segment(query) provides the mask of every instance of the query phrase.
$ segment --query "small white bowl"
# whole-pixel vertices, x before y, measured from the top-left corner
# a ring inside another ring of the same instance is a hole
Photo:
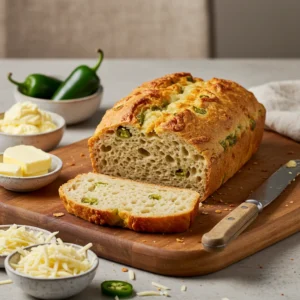
[[[54,101],[50,100],[31,97],[25,95],[18,91],[17,87],[14,92],[14,95],[16,102],[24,102],[29,101],[33,103],[37,104],[40,109],[53,112],[58,114],[62,116],[65,120],[67,125],[76,124],[88,119],[96,112],[100,105],[103,93],[103,89],[104,88],[100,87],[97,92],[92,95],[82,98],[66,100],[58,101]]]
[[[0,175],[0,186],[1,186],[8,190],[16,192],[28,192],[36,190],[41,188],[53,182],[59,175],[61,171],[63,164],[60,158],[52,154],[48,154],[52,156],[52,162],[51,167],[48,173],[43,175],[27,177],[19,177]],[[4,161],[3,160],[3,155],[4,154],[0,153],[0,162]]]
[[[66,124],[64,118],[59,115],[54,113],[48,112],[51,116],[53,122],[58,126],[55,130],[43,133],[26,135],[7,134],[0,131],[0,152],[4,152],[8,147],[24,144],[25,145],[31,145],[44,151],[49,151],[53,149],[58,145],[61,140],[63,136]],[[0,119],[3,119],[5,113],[0,113]]]
[[[93,264],[91,268],[87,271],[81,274],[68,277],[60,278],[39,278],[23,274],[16,271],[11,265],[11,263],[17,263],[20,258],[20,254],[17,252],[12,253],[6,258],[5,263],[5,268],[8,275],[11,280],[20,288],[26,293],[34,297],[41,299],[64,299],[75,295],[79,293],[87,287],[92,281],[95,276],[99,261],[95,253],[90,250],[87,251],[88,258]],[[65,243],[66,245],[70,245],[77,249],[81,249],[81,246],[75,244]],[[28,250],[34,246],[23,248]]]
[[[27,232],[28,231],[33,231],[37,233],[42,232],[43,232],[45,237],[49,236],[52,233],[48,231],[40,228],[26,225],[17,225],[18,228],[24,226]],[[0,255],[0,268],[4,268],[4,262],[5,260],[8,255]],[[0,230],[5,230],[9,229],[10,226],[12,226],[12,224],[8,225],[0,225]],[[53,240],[55,239],[54,237]]]

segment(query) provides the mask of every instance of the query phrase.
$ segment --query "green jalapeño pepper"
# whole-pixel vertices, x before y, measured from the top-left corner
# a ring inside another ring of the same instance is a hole
[[[51,99],[55,92],[59,87],[61,85],[62,81],[58,80],[58,79],[40,74],[32,74],[28,76],[27,77],[23,83],[18,82],[12,79],[12,73],[8,73],[8,80],[17,86],[18,86],[18,90],[23,94],[27,96],[38,98],[49,99]]]
[[[82,65],[76,68],[61,85],[55,93],[52,98],[52,100],[57,101],[63,100],[80,98],[85,97],[91,95],[96,92],[99,88],[100,84],[100,80],[96,73],[102,62],[104,56],[103,51],[99,49],[98,51],[99,55],[99,59],[96,65],[92,68],[85,65]]]
[[[103,294],[114,297],[116,296],[121,297],[127,297],[131,295],[133,291],[133,288],[131,284],[124,281],[103,281],[101,285],[101,289]]]

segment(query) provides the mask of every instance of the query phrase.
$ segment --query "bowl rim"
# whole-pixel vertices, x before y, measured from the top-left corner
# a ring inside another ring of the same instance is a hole
[[[94,93],[88,96],[75,99],[69,99],[57,101],[53,101],[52,99],[47,99],[37,98],[25,95],[21,93],[18,89],[18,87],[15,87],[14,92],[16,94],[18,94],[25,98],[32,99],[37,102],[39,103],[47,101],[50,101],[51,104],[58,105],[65,105],[69,103],[79,102],[84,101],[91,100],[89,99],[96,97],[94,96],[100,95],[102,94],[104,89],[102,85],[100,85],[97,91]],[[16,102],[21,102],[19,101],[18,101],[15,97]]]
[[[43,111],[53,116],[55,117],[53,118],[60,119],[62,123],[62,124],[55,129],[50,131],[40,133],[30,134],[8,134],[0,131],[0,136],[17,137],[22,137],[24,138],[29,137],[33,137],[46,135],[54,133],[59,131],[65,128],[66,126],[66,122],[64,118],[60,115],[56,113],[44,110]],[[4,115],[5,112],[0,112],[0,118],[1,120],[1,116]],[[53,120],[53,119],[52,117],[52,121],[55,123],[58,123]]]
[[[17,228],[21,227],[25,227],[25,229],[29,228],[29,229],[38,231],[46,233],[50,234],[48,235],[52,234],[52,232],[45,229],[33,226],[28,225],[14,224],[2,224],[4,225],[0,225],[0,230],[3,230],[3,228],[7,228],[7,229],[12,226],[15,225],[17,225]],[[0,254],[0,258],[5,258],[11,254],[11,253],[9,254]],[[39,244],[34,244],[37,245],[41,245]],[[12,253],[15,252],[14,250]],[[33,244],[32,246],[34,246]]]
[[[11,272],[15,275],[21,277],[22,277],[33,280],[42,281],[60,281],[74,279],[79,278],[85,276],[90,273],[91,273],[97,269],[99,264],[99,259],[97,255],[91,249],[86,250],[92,254],[90,255],[94,255],[96,259],[95,260],[92,265],[92,267],[88,270],[80,274],[75,275],[66,277],[54,278],[41,278],[28,275],[18,272],[10,265],[10,261],[13,256],[17,254],[18,250],[15,251],[7,256],[4,263],[6,272],[7,272],[7,270]],[[35,247],[43,245],[49,245],[52,243],[45,243],[43,244],[33,245],[31,246],[25,247],[22,249],[26,250]],[[66,243],[64,242],[65,245],[69,245],[74,246],[78,248],[82,248],[83,246],[77,244],[71,243]]]
[[[0,178],[11,178],[15,180],[26,180],[37,179],[47,177],[54,174],[58,172],[62,169],[63,165],[63,163],[61,159],[57,156],[53,154],[49,153],[46,154],[49,154],[52,158],[52,159],[56,160],[58,164],[58,166],[53,170],[52,171],[42,175],[32,176],[25,177],[17,176],[13,176],[1,175],[0,173]],[[3,157],[3,152],[0,152],[0,156],[2,155]],[[51,163],[52,164],[53,160]]]

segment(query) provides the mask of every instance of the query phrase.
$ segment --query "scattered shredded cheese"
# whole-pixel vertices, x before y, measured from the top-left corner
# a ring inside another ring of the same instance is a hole
[[[171,289],[167,287],[158,283],[154,282],[152,282],[152,285],[158,288],[165,290],[169,290]]]
[[[128,271],[129,279],[131,280],[135,280],[135,273],[131,270]]]
[[[188,288],[184,285],[181,286],[181,291],[186,291],[187,289]]]
[[[4,281],[0,281],[0,285],[9,284],[13,283],[13,281],[11,280],[2,280]]]
[[[77,251],[74,247],[65,244],[60,240],[59,244],[40,245],[32,248],[29,250],[17,250],[21,255],[18,264],[11,264],[18,272],[41,278],[54,278],[67,277],[80,274],[90,269],[92,264],[87,257],[86,252],[92,245],[91,243]]]
[[[290,161],[286,163],[286,166],[289,168],[293,168],[297,166],[297,162],[294,160],[290,160]]]
[[[25,247],[37,244],[46,243],[50,241],[58,232],[53,233],[47,237],[41,232],[34,232],[33,230],[29,230],[24,226],[19,227],[15,224],[11,226],[6,230],[0,230],[0,255],[8,255],[14,251],[18,248]]]
[[[158,292],[160,291],[144,291],[142,292],[138,292],[137,295],[140,296],[164,296],[168,297],[169,296],[168,292],[164,291]]]

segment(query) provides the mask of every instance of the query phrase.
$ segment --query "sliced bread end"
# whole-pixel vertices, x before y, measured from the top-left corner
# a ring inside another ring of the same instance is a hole
[[[195,191],[170,187],[166,187],[113,177],[101,174],[90,173],[79,175],[61,186],[59,190],[59,194],[67,211],[72,214],[95,224],[102,225],[118,226],[142,232],[162,232],[167,233],[184,232],[189,228],[198,212],[199,202],[200,195]],[[86,198],[95,200],[93,204],[81,202],[88,196],[92,198]],[[156,196],[162,194],[162,199],[149,199],[149,196],[154,195]]]

